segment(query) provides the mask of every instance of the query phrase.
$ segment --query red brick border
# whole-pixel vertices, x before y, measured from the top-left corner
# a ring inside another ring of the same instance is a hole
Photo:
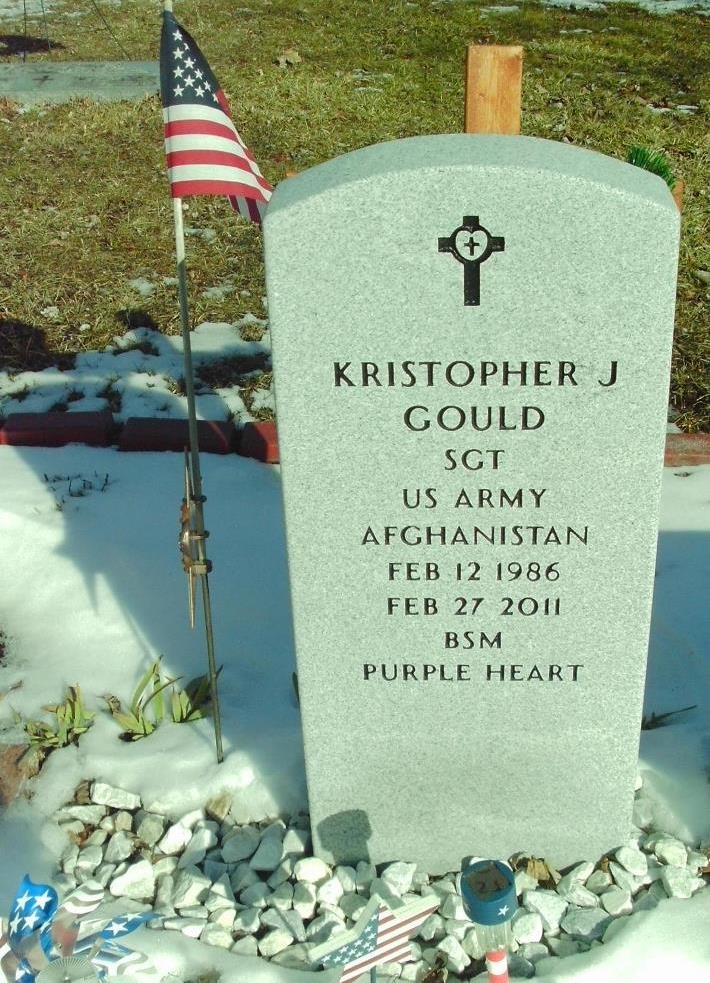
[[[129,418],[123,427],[118,441],[120,451],[183,451],[189,444],[188,421],[179,419]],[[198,438],[200,450],[209,453],[226,454],[234,451],[237,443],[237,433],[233,423],[226,421],[198,421]]]
[[[25,413],[13,414],[6,419],[0,430],[0,444],[52,447],[60,446],[76,442],[96,446],[107,446],[112,442],[115,429],[115,423],[111,412],[107,409],[99,412],[67,412]]]
[[[667,434],[664,465],[668,467],[689,466],[705,464],[710,464],[710,434],[700,433],[693,434],[677,433]]]
[[[266,463],[279,463],[279,453],[276,424],[271,421],[261,422],[250,422],[246,424],[241,432],[238,450],[239,455],[251,457]]]

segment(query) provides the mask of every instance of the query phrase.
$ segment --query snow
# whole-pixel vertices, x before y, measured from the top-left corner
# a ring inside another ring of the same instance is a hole
[[[30,717],[78,681],[89,707],[98,711],[94,724],[79,745],[52,753],[39,777],[31,803],[18,801],[0,820],[3,863],[0,872],[0,911],[6,912],[25,871],[35,880],[49,879],[66,839],[47,817],[70,797],[80,779],[99,778],[140,793],[146,806],[178,818],[224,788],[234,791],[238,820],[256,820],[307,808],[299,717],[292,687],[293,651],[278,467],[234,456],[202,456],[213,574],[211,580],[218,663],[225,663],[220,683],[226,762],[216,765],[211,720],[188,725],[165,724],[149,737],[131,744],[118,741],[118,727],[103,709],[99,695],[112,692],[125,700],[143,669],[162,653],[165,672],[188,679],[205,671],[202,627],[189,631],[183,575],[175,547],[182,482],[181,454],[130,454],[75,445],[57,449],[0,447],[0,534],[6,559],[0,570],[0,623],[7,637],[7,664],[0,669],[0,693],[21,680],[23,685],[0,701],[0,727],[13,734],[12,708]],[[710,792],[706,772],[710,755],[710,726],[706,709],[710,701],[710,611],[703,598],[710,575],[710,466],[664,470],[662,514],[645,713],[659,713],[698,703],[668,726],[643,732],[639,767],[658,822],[690,844],[710,840]],[[702,983],[710,963],[710,890],[687,901],[664,900],[657,910],[636,914],[611,943],[537,968],[550,983],[575,979],[588,983],[682,978],[690,983]],[[131,945],[153,954],[162,973],[182,978],[211,966],[227,981],[295,981],[304,975],[163,932],[141,929]]]
[[[186,399],[177,392],[177,384],[184,374],[182,336],[168,336],[146,327],[128,330],[103,351],[88,351],[77,354],[74,368],[65,370],[50,368],[40,372],[0,372],[0,413],[6,417],[16,413],[45,412],[66,401],[67,412],[94,411],[107,408],[109,404],[106,392],[120,395],[120,408],[114,410],[115,419],[124,422],[130,417],[187,418]],[[249,342],[241,338],[240,326],[265,325],[264,321],[249,313],[236,324],[204,322],[191,331],[191,344],[195,369],[231,358],[270,355],[269,334],[265,331],[261,342]],[[223,421],[234,418],[238,426],[254,419],[244,403],[236,386],[203,391],[195,396],[198,419]],[[273,398],[268,390],[256,390],[253,409],[273,408]]]
[[[710,933],[706,930],[710,919],[710,891],[704,890],[687,901],[672,899],[662,901],[657,909],[632,916],[621,930],[610,942],[584,953],[559,959],[546,959],[536,964],[536,975],[549,983],[566,983],[571,980],[582,983],[654,983],[658,981],[700,983],[707,979],[707,971],[710,964]]]

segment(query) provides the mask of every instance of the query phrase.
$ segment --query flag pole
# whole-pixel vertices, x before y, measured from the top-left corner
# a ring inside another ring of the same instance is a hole
[[[217,763],[224,761],[216,663],[214,651],[214,639],[208,577],[212,565],[207,558],[205,541],[207,536],[204,525],[203,505],[206,499],[203,493],[199,457],[199,445],[195,401],[193,368],[190,335],[182,198],[174,197],[173,202],[179,306],[185,369],[185,388],[188,411],[188,425],[191,469],[192,501],[187,503],[188,508],[194,515],[194,530],[190,529],[189,536],[196,546],[197,556],[191,567],[191,573],[199,577],[202,589],[204,622],[205,626],[212,712],[214,723]],[[172,12],[172,0],[163,0],[163,11]]]
[[[207,500],[203,494],[199,457],[199,445],[195,401],[193,367],[190,337],[182,198],[173,198],[173,204],[180,317],[184,354],[185,386],[188,410],[188,424],[192,485],[192,503],[194,507],[195,529],[189,534],[197,548],[197,563],[193,564],[193,571],[201,581],[212,709],[214,724],[217,759],[218,763],[223,763],[223,753],[219,699],[217,683],[217,672],[214,651],[214,640],[208,574],[211,569],[211,562],[207,559],[205,542],[207,535],[204,525],[203,503]]]

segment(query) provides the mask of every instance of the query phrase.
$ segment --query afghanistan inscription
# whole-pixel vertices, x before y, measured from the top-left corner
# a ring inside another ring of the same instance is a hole
[[[366,148],[315,168],[277,188],[265,220],[266,267],[294,624],[310,807],[316,851],[326,859],[384,861],[403,855],[433,872],[453,868],[468,854],[506,857],[521,849],[562,865],[610,849],[625,840],[631,811],[650,615],[677,263],[678,214],[662,180],[599,154],[532,138],[461,135],[417,138]]]

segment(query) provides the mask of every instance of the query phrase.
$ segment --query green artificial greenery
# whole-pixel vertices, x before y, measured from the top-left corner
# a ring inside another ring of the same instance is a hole
[[[174,723],[192,722],[202,718],[209,709],[210,695],[209,678],[205,675],[197,677],[189,682],[183,690],[174,686],[181,677],[162,678],[161,671],[162,656],[151,665],[138,682],[128,708],[124,710],[120,700],[111,694],[103,697],[113,717],[123,728],[122,739],[128,741],[138,740],[152,733],[165,718],[167,713]],[[171,687],[169,705],[166,700],[166,691]]]
[[[660,176],[672,191],[675,186],[677,180],[673,174],[669,159],[660,151],[655,151],[642,147],[634,146],[628,151],[627,162]]]
[[[96,712],[86,710],[83,702],[79,685],[68,687],[66,699],[60,704],[44,706],[45,711],[55,714],[56,720],[54,724],[39,720],[27,720],[23,722],[21,716],[15,712],[15,722],[22,724],[32,746],[39,748],[45,756],[55,749],[78,743],[79,737],[91,727]]]

